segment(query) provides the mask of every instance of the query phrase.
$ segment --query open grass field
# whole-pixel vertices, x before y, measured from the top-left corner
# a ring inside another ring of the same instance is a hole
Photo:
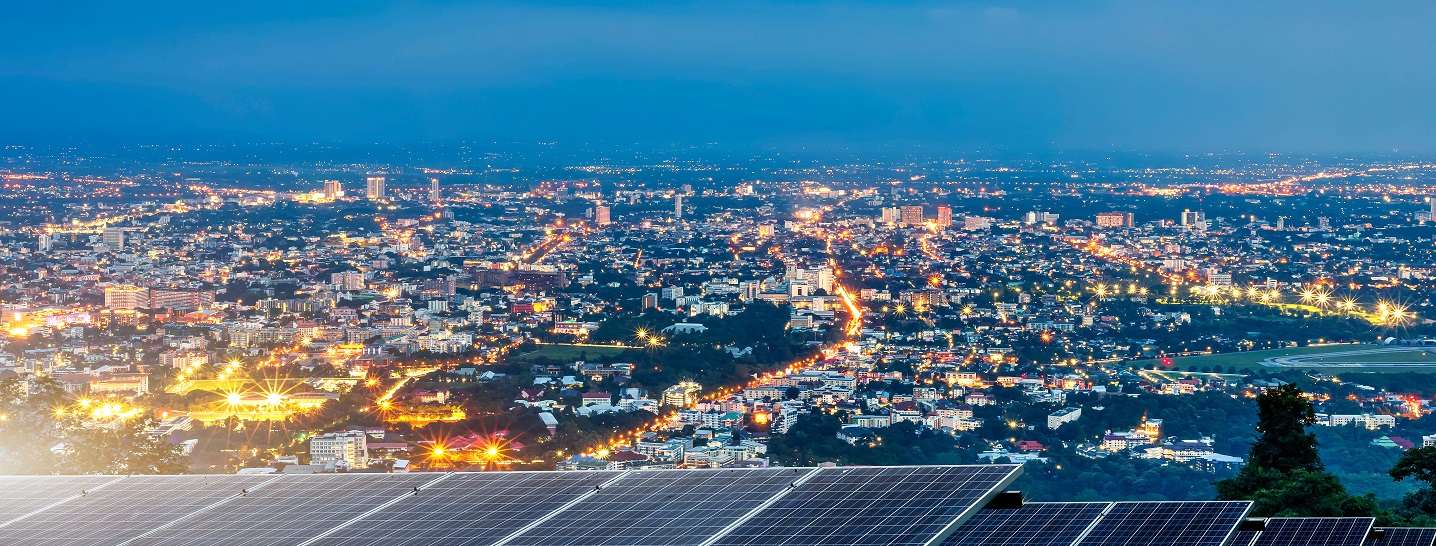
[[[540,346],[537,350],[519,355],[513,358],[524,361],[545,358],[561,361],[571,361],[583,358],[595,360],[605,355],[616,356],[631,348],[602,345],[562,344],[546,344]]]
[[[1193,365],[1199,368],[1221,366],[1226,370],[1257,369],[1296,369],[1329,372],[1338,371],[1387,372],[1436,372],[1436,350],[1429,348],[1373,345],[1368,344],[1342,344],[1190,356],[1172,358],[1175,370],[1185,370]],[[1131,362],[1136,367],[1159,363],[1155,358]]]

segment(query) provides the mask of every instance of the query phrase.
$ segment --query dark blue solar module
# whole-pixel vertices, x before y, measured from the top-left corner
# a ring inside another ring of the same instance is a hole
[[[1013,465],[964,466],[824,468],[711,543],[718,546],[836,545],[841,546],[915,545],[932,543],[960,523],[1017,476],[1021,467]]]
[[[985,509],[979,511],[963,524],[944,542],[943,546],[1033,546],[1070,545],[1088,528],[1092,525],[1111,503],[1101,502],[1075,503],[1027,503],[1018,509]]]
[[[1362,546],[1374,522],[1374,518],[1269,518],[1266,523],[1265,529],[1256,537],[1255,546]]]
[[[275,476],[253,475],[240,476],[226,475],[222,476],[147,476],[127,477],[94,489],[81,497],[74,498],[0,527],[0,544],[48,546],[113,545],[138,537],[154,529],[205,510],[214,505],[240,495],[244,489],[263,487],[264,483],[276,480]]]
[[[426,487],[418,494],[331,532],[313,545],[341,546],[372,542],[395,546],[492,544],[568,503],[594,491],[596,487],[614,479],[621,472],[615,471],[592,472],[518,472],[460,473]]]
[[[1115,502],[1077,544],[1084,546],[1223,546],[1250,509],[1251,503],[1246,501],[1179,501],[1175,502]]]
[[[283,476],[277,481],[230,501],[220,508],[147,534],[138,544],[198,546],[222,544],[228,546],[294,546],[390,502],[408,498],[415,487],[423,489],[428,483],[446,476],[438,473],[414,473],[410,474],[326,474]]]
[[[1383,528],[1383,538],[1376,540],[1368,540],[1365,546],[1432,546],[1436,541],[1436,528]]]
[[[543,524],[505,542],[505,546],[565,546],[569,545],[656,546],[698,545],[784,491],[804,475],[813,473],[812,469],[769,468],[765,469],[730,469],[630,472],[581,501],[567,507]]]

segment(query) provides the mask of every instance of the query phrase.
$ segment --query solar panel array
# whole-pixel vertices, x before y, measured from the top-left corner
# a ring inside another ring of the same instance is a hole
[[[1257,536],[1253,546],[1361,546],[1365,541],[1374,522],[1374,518],[1269,518],[1265,527]]]
[[[1384,528],[1381,539],[1375,540],[1367,540],[1364,546],[1433,546],[1436,542],[1436,528]]]
[[[1225,546],[1252,504],[1248,501],[1176,501],[1172,502],[1117,502],[1107,509],[1094,526],[1075,544],[1084,546]]]
[[[1069,503],[1028,503],[1017,509],[1004,509],[982,510],[957,529],[943,546],[1044,546],[1058,544],[1073,544],[1101,515],[1112,504],[1104,502],[1073,502]]]
[[[1020,467],[1013,465],[868,468],[803,468],[546,472],[97,477],[0,477],[0,544],[32,544],[48,546],[161,545],[303,546],[377,543],[403,545],[471,545],[712,546],[717,544],[870,545],[935,544],[1017,477]]]

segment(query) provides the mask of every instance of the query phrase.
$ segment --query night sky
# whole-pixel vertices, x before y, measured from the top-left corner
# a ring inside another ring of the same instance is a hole
[[[0,145],[57,142],[377,141],[397,143],[444,140],[775,144],[912,142],[1020,150],[1111,149],[1163,151],[1436,152],[1436,1],[1073,0],[988,2],[820,1],[767,2],[731,0],[715,2],[0,2]]]

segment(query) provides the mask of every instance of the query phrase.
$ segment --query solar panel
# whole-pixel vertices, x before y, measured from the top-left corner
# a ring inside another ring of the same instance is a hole
[[[367,542],[398,546],[491,544],[616,477],[620,473],[615,471],[592,472],[517,472],[461,473],[427,487],[419,494],[337,530],[311,544],[341,546]]]
[[[1436,528],[1383,528],[1384,536],[1378,540],[1368,540],[1365,546],[1432,546],[1436,541]]]
[[[1258,531],[1238,531],[1233,534],[1233,536],[1228,546],[1252,546],[1259,533]]]
[[[761,545],[833,545],[854,546],[928,544],[958,523],[1015,478],[1021,467],[1014,465],[824,468],[711,543],[724,546]]]
[[[1115,502],[1079,542],[1079,546],[1223,546],[1252,505],[1247,501],[1177,501],[1173,502]]]
[[[93,490],[81,498],[73,499],[25,517],[0,528],[0,544],[55,545],[113,545],[141,535],[150,530],[184,517],[274,478],[270,476],[138,476],[123,478]]]
[[[550,520],[505,542],[504,546],[559,546],[579,544],[591,546],[617,545],[634,546],[697,545],[789,487],[792,482],[813,471],[809,469],[768,468],[764,469],[730,469],[663,471],[632,471],[580,501],[566,508]]]
[[[226,504],[222,510],[214,510],[146,535],[140,543],[158,545],[205,545],[222,544],[233,546],[295,545],[386,503],[411,494],[413,489],[445,476],[441,474],[416,473],[412,474],[339,474],[289,475]]]
[[[1020,509],[988,509],[980,510],[964,523],[944,542],[943,546],[1032,546],[1069,545],[1075,542],[1087,528],[1091,526],[1111,503],[1101,502],[1072,502],[1068,503],[1025,503]]]
[[[1361,546],[1374,522],[1374,518],[1269,518],[1264,529],[1259,535],[1253,545],[1257,546]]]
[[[90,490],[121,479],[116,476],[0,476],[0,526],[13,519]]]

